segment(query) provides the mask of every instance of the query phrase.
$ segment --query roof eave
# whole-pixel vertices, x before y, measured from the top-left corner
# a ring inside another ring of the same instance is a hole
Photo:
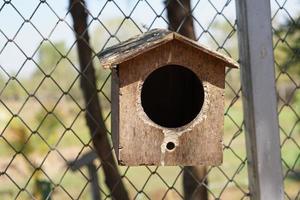
[[[132,49],[127,52],[126,51],[121,54],[115,54],[111,56],[102,58],[103,57],[99,57],[102,67],[108,69],[116,68],[116,66],[124,62],[134,58],[140,55],[160,46],[170,41],[174,40],[174,39],[184,43],[193,47],[197,49],[202,52],[214,57],[224,63],[224,67],[234,68],[238,68],[240,66],[239,65],[235,60],[228,56],[222,54],[205,46],[198,43],[197,42],[186,37],[174,32],[165,32],[165,35],[164,35],[158,39],[147,44],[146,42],[138,47]]]
[[[211,49],[208,47],[198,43],[198,42],[195,41],[188,38],[177,33],[174,33],[174,39],[176,39],[182,42],[192,46],[203,52],[208,54],[225,63],[225,66],[231,68],[239,68],[239,64],[235,60],[228,56],[222,54],[216,51]]]

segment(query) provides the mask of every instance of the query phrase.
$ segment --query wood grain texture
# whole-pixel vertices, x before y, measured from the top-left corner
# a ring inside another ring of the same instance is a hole
[[[172,40],[177,40],[192,46],[205,54],[209,56],[213,56],[217,59],[225,63],[225,66],[233,68],[238,68],[238,64],[235,60],[216,51],[212,50],[207,47],[196,42],[175,32],[173,32],[163,29],[153,29],[153,30],[137,36],[125,41],[118,44],[110,47],[99,53],[98,56],[100,60],[101,65],[105,68],[112,68],[121,63],[127,61],[136,57],[144,53],[162,45]]]
[[[111,127],[113,142],[113,147],[116,153],[116,156],[119,157],[119,83],[118,68],[114,69],[112,69],[111,78],[111,104],[113,105],[111,108],[112,115],[111,118]]]
[[[205,99],[207,105],[207,109],[204,116],[201,110],[199,115],[202,119],[196,119],[183,128],[186,132],[179,137],[179,143],[173,152],[165,152],[164,161],[165,165],[220,165],[222,162],[222,141],[224,117],[223,115],[224,103],[225,69],[225,64],[221,61],[213,56],[199,50],[193,46],[181,42],[176,40],[172,40],[163,45],[149,51],[130,60],[120,64],[118,68],[119,82],[119,103],[113,99],[111,107],[119,109],[114,110],[112,114],[117,116],[113,116],[113,136],[114,144],[118,146],[117,151],[119,163],[123,165],[161,165],[161,159],[162,153],[161,148],[164,138],[164,132],[168,129],[157,126],[153,126],[153,122],[142,118],[139,112],[141,112],[138,101],[140,97],[140,85],[152,71],[167,64],[174,64],[184,66],[193,71],[203,83],[209,92]],[[191,127],[191,123],[195,125],[191,130],[187,131]],[[118,123],[115,119],[119,119]],[[199,121],[195,124],[195,120]]]

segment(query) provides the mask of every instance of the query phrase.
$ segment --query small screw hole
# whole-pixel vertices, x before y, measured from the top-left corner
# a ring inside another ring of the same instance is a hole
[[[171,151],[172,150],[175,148],[175,144],[172,142],[168,142],[166,145],[167,150]]]

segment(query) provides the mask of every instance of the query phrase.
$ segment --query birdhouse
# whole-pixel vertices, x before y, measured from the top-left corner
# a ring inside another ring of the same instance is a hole
[[[209,49],[187,38],[176,33],[161,29],[155,29],[111,47],[99,53],[100,62],[103,67],[112,70],[112,82],[111,101],[112,105],[111,124],[113,144],[119,164],[124,165],[218,165],[222,164],[222,140],[224,120],[224,103],[225,67],[238,68],[237,63],[232,59],[215,51]]]

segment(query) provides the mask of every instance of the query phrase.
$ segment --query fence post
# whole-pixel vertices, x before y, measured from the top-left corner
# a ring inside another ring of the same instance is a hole
[[[278,125],[277,106],[277,102],[275,88],[274,59],[272,40],[270,0],[236,0],[240,59],[241,71],[243,103],[245,123],[246,139],[248,166],[249,186],[251,199],[260,200],[266,200],[270,199],[275,200],[284,199],[283,184],[283,178],[280,153],[280,141]]]

